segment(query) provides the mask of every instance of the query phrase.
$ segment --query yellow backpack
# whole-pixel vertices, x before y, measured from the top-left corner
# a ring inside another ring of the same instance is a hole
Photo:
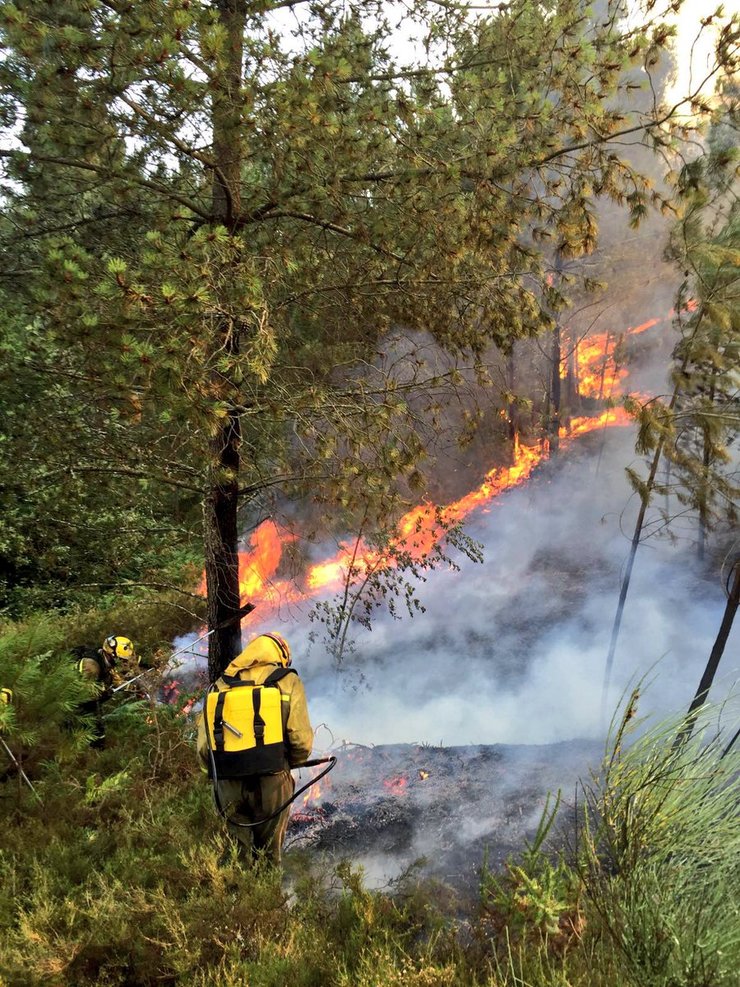
[[[277,668],[260,684],[234,676],[221,675],[225,688],[219,690],[215,684],[207,692],[204,707],[205,731],[210,752],[209,775],[213,780],[240,778],[251,776],[276,773],[289,768],[285,739],[290,697],[280,690],[276,683],[287,675],[296,673],[292,668]]]

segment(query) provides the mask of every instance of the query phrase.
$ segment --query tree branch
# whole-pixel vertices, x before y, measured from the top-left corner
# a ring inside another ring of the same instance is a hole
[[[283,218],[293,218],[348,238],[360,243],[364,243],[376,252],[392,258],[400,263],[406,263],[406,259],[402,256],[379,245],[365,240],[362,236],[348,228],[342,227],[330,221],[321,219],[310,214],[291,210],[281,210],[277,212],[272,212],[262,218],[266,220],[273,220]]]
[[[106,178],[123,177],[120,173],[116,173],[110,169],[80,160],[40,154],[30,151],[0,149],[0,158],[12,159],[21,156],[33,162],[55,164],[65,167],[76,168],[93,172]],[[125,176],[127,180],[138,186],[155,192],[181,204],[206,221],[211,222],[213,217],[198,205],[188,198],[158,183],[130,174]]]
[[[80,583],[76,585],[80,588],[91,588],[114,587],[124,588],[139,587],[147,587],[172,590],[195,600],[202,601],[205,599],[202,595],[185,590],[173,584],[168,583],[156,582],[122,581],[124,582],[102,582]]]
[[[152,480],[202,495],[203,491],[201,487],[197,487],[168,477],[158,476],[143,470],[136,470],[119,467],[102,467],[73,465],[75,466],[66,466],[57,470],[58,473],[69,473],[73,475],[77,473],[94,473],[126,476],[135,479],[143,479]]]

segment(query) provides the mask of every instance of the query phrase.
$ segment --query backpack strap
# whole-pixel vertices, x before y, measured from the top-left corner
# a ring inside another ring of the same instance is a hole
[[[224,749],[224,738],[223,709],[227,690],[219,691],[214,714],[214,725],[213,730],[214,748],[221,753]]]
[[[279,667],[272,671],[263,682],[257,684],[254,680],[240,679],[239,674],[232,676],[222,673],[221,677],[224,683],[230,687],[245,685],[249,685],[272,686],[289,674],[297,674],[296,669],[285,667]]]
[[[278,667],[266,678],[262,685],[267,686],[272,686],[285,677],[290,674],[297,674],[295,669],[287,667]]]
[[[265,742],[264,738],[265,728],[265,722],[260,713],[261,701],[261,688],[255,688],[252,693],[253,709],[254,718],[253,725],[256,746],[257,748],[264,747]]]
[[[290,674],[297,674],[295,669],[287,667],[278,667],[268,676],[263,685],[268,686],[274,686],[281,680]],[[287,724],[290,708],[289,695],[282,693],[281,712],[281,717],[284,737],[286,736]]]
[[[234,676],[229,676],[224,673],[222,673],[221,678],[225,684],[231,687],[255,685],[256,684],[254,680],[245,680],[240,678],[238,674]]]

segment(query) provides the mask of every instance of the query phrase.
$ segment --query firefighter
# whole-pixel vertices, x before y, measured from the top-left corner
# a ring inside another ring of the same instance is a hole
[[[84,647],[74,649],[73,654],[78,661],[78,670],[84,679],[94,685],[96,695],[77,705],[77,712],[82,715],[91,717],[93,726],[93,737],[89,746],[99,749],[105,747],[105,731],[102,713],[102,706],[113,694],[114,685],[120,684],[120,675],[116,667],[119,661],[125,663],[127,672],[135,663],[141,664],[141,659],[137,657],[133,643],[129,638],[119,635],[107,636],[99,649]]]
[[[289,802],[295,790],[295,783],[290,769],[299,766],[309,758],[313,743],[313,731],[310,723],[304,686],[291,667],[291,652],[288,643],[278,633],[266,633],[253,638],[227,668],[214,685],[210,694],[219,694],[234,687],[234,682],[262,686],[270,676],[279,690],[279,705],[282,709],[282,742],[278,753],[272,752],[268,771],[240,777],[227,777],[228,769],[220,770],[214,783],[216,802],[227,821],[228,830],[239,840],[240,851],[251,862],[261,857],[279,866],[290,812]],[[208,725],[202,712],[198,720],[197,752],[202,768],[213,777],[213,721]],[[245,725],[242,730],[233,733],[247,733]]]

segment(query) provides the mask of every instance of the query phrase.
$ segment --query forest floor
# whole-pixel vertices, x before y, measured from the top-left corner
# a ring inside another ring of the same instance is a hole
[[[410,745],[348,746],[338,749],[336,769],[296,800],[285,849],[305,848],[334,860],[349,859],[363,867],[369,885],[380,887],[415,864],[420,872],[459,889],[470,885],[471,874],[486,864],[492,871],[500,871],[509,857],[518,853],[534,838],[547,803],[561,793],[559,825],[553,839],[563,846],[575,839],[575,813],[567,810],[576,804],[578,781],[597,769],[605,751],[597,741],[578,740],[546,745],[496,745],[443,747]],[[297,779],[298,788],[307,782],[305,771]]]

